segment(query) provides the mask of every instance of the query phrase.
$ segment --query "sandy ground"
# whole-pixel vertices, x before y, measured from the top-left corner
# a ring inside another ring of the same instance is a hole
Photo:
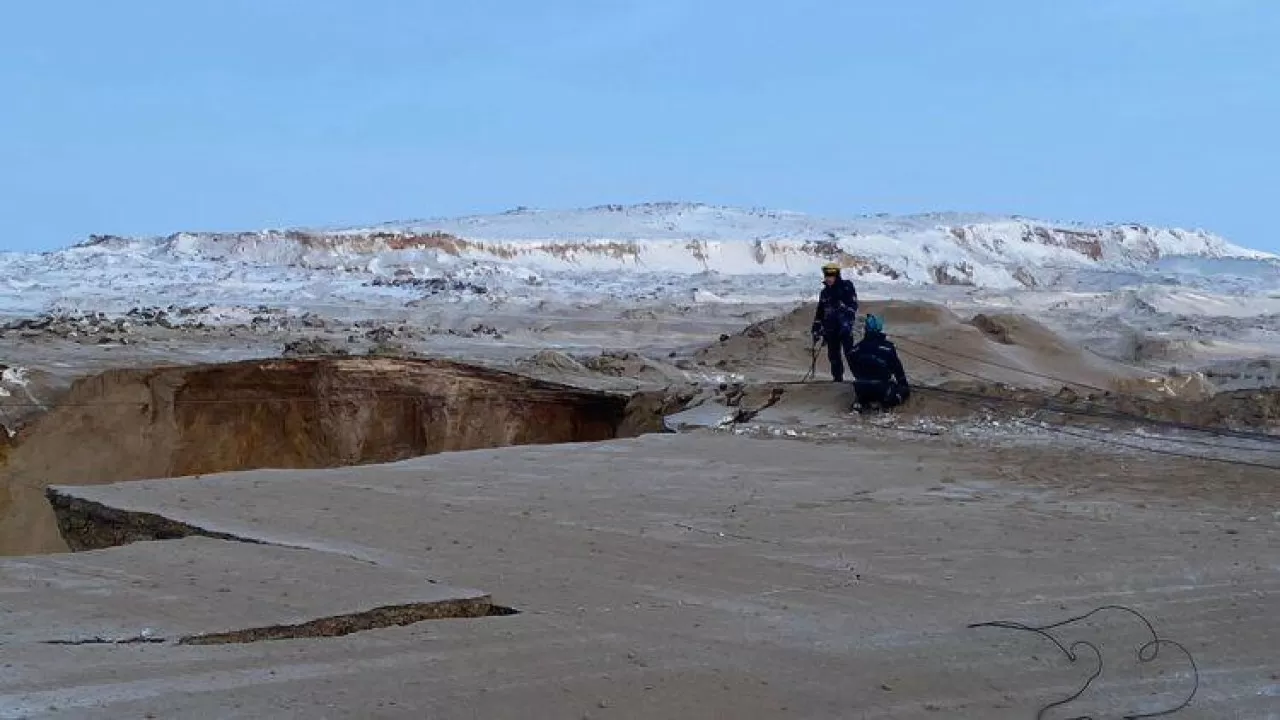
[[[809,365],[808,308],[793,305],[601,305],[487,312],[474,308],[420,308],[361,319],[299,318],[268,312],[244,325],[182,328],[142,321],[129,328],[76,320],[0,332],[0,359],[26,371],[25,383],[0,396],[5,427],[25,428],[63,398],[73,379],[106,369],[328,353],[449,357],[579,386],[617,391],[696,387],[704,416],[728,413],[729,422],[690,422],[685,433],[595,444],[448,453],[390,465],[335,470],[273,471],[63,489],[70,496],[131,517],[160,518],[225,537],[183,557],[162,540],[78,554],[0,559],[6,663],[0,682],[0,717],[833,717],[1035,717],[1036,708],[1077,688],[1089,669],[1067,663],[1044,639],[965,625],[990,618],[1050,623],[1114,601],[1133,606],[1193,652],[1202,674],[1194,705],[1173,717],[1280,718],[1280,667],[1276,663],[1280,531],[1275,446],[1267,438],[1226,447],[1221,437],[1137,437],[1132,427],[1095,426],[1064,435],[1041,417],[982,403],[953,413],[954,400],[918,394],[914,409],[871,418],[848,414],[848,388],[824,383],[794,387]],[[953,288],[950,309],[910,298],[868,306],[885,314],[915,382],[949,388],[1005,384],[1051,395],[1100,391],[1203,399],[1216,378],[1185,372],[1208,363],[1257,363],[1254,385],[1264,384],[1270,361],[1245,342],[1233,354],[1189,345],[1129,352],[1123,329],[1087,326],[1088,307],[1044,308],[1033,317]],[[519,615],[428,622],[330,637],[203,647],[158,643],[50,645],[45,641],[149,628],[165,636],[319,619],[440,596],[415,593],[409,578],[482,592]],[[1172,650],[1151,667],[1133,663],[1142,627],[1109,615],[1069,636],[1105,642],[1106,672],[1072,712],[1150,711],[1177,703],[1191,679]],[[339,593],[327,603],[253,603],[302,577],[338,577],[351,561],[391,574],[358,580],[363,593]],[[244,549],[225,535],[304,552],[296,574],[275,558],[261,560],[275,571],[237,577],[225,570]],[[1275,430],[1274,402],[1260,395],[1245,411],[1211,416],[1255,432]],[[154,591],[163,603],[132,602],[139,586]],[[19,433],[0,458],[14,457],[29,440]],[[1188,449],[1236,464],[1173,456]],[[108,421],[85,409],[82,427]]]
[[[1274,475],[1154,458],[1137,461],[1051,449],[1001,450],[871,433],[834,444],[702,435],[662,435],[590,445],[513,448],[441,455],[364,469],[248,473],[62,490],[84,501],[311,553],[305,568],[357,561],[442,584],[473,587],[520,611],[515,616],[429,622],[328,638],[200,647],[158,644],[50,646],[28,636],[6,646],[6,674],[0,684],[0,717],[316,717],[829,718],[1034,717],[1037,707],[1073,692],[1093,668],[1084,660],[1072,666],[1042,637],[968,624],[1001,619],[1046,624],[1117,602],[1144,612],[1162,636],[1185,645],[1200,668],[1200,686],[1185,718],[1275,718],[1280,710],[1280,666],[1275,665],[1280,591]],[[165,553],[166,541],[78,555],[78,582],[61,581],[59,593],[96,598],[93,619],[43,613],[51,638],[63,622],[79,635],[155,626],[154,603],[131,603],[110,588],[133,581],[156,583],[173,624],[196,628],[279,621],[275,602],[253,611],[252,598],[273,596],[294,574],[226,576],[223,605],[200,600],[217,587],[183,584],[181,570],[118,569],[117,553]],[[1168,647],[1149,665],[1133,661],[1144,631],[1134,618],[1111,612],[1068,630],[1065,639],[1098,642],[1106,666],[1102,678],[1069,710],[1107,717],[1177,705],[1194,683],[1187,662]],[[10,559],[0,563],[7,598],[45,572],[55,560]],[[405,600],[401,585],[369,584],[363,606]]]
[[[735,347],[701,349],[752,324],[792,312],[803,303],[697,303],[613,298],[590,304],[487,305],[475,302],[408,307],[354,308],[342,315],[287,312],[280,308],[245,308],[242,321],[208,325],[183,315],[181,307],[165,315],[147,308],[121,318],[70,316],[8,319],[0,334],[0,366],[24,373],[21,387],[0,377],[0,423],[12,433],[54,404],[74,379],[112,368],[227,361],[329,353],[403,355],[449,358],[559,379],[567,378],[562,358],[535,358],[541,352],[564,354],[577,363],[605,354],[635,354],[652,361],[645,375],[606,359],[607,367],[567,373],[577,383],[621,389],[651,388],[675,381],[713,382],[742,379],[798,379],[808,368],[809,340],[803,311],[782,325],[772,339],[780,345],[763,357],[734,356]],[[1118,379],[1200,375],[1196,381],[1221,390],[1276,385],[1274,318],[1187,319],[1165,314],[1144,315],[1134,322],[1099,321],[1098,312],[1083,302],[1053,301],[1064,293],[1025,293],[1013,298],[965,288],[871,288],[863,290],[867,309],[888,307],[889,334],[899,340],[911,372],[924,378],[955,377],[934,360],[1017,386],[1046,385],[1034,372],[1098,386]],[[956,351],[975,355],[982,364],[955,355]]]

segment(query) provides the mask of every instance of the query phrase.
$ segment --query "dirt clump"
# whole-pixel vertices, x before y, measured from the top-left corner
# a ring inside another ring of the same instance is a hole
[[[993,341],[1005,345],[1015,345],[1033,348],[1041,352],[1053,354],[1067,354],[1079,350],[1068,345],[1063,338],[1050,330],[1042,324],[1023,315],[1013,314],[978,314],[967,322],[972,325]]]
[[[616,437],[627,403],[627,396],[570,387],[450,361],[351,357],[271,360],[209,365],[113,370],[76,382],[61,405],[33,422],[9,451],[7,464],[0,468],[0,554],[22,554],[65,550],[42,492],[48,484],[85,485],[140,479],[177,477],[256,468],[322,468],[391,461],[438,452],[524,444],[605,440]]]
[[[584,365],[565,353],[552,350],[543,350],[519,363],[522,368],[570,374],[586,374],[590,372]]]
[[[282,356],[287,358],[292,357],[323,356],[348,355],[349,351],[344,347],[329,339],[313,337],[289,341],[284,345]]]
[[[1206,351],[1211,351],[1215,343],[1211,340],[1184,338],[1138,332],[1134,332],[1121,339],[1118,352],[1123,359],[1133,362],[1155,365],[1176,362],[1194,362]]]
[[[605,351],[599,355],[585,359],[581,364],[588,370],[612,377],[627,378],[646,383],[662,384],[685,381],[685,373],[673,366],[630,351]]]

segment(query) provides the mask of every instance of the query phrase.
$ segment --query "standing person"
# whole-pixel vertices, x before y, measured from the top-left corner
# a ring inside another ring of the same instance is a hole
[[[854,376],[855,391],[858,404],[864,410],[874,404],[885,410],[904,403],[910,395],[910,389],[904,369],[894,344],[886,338],[882,320],[874,315],[866,315],[864,335],[854,348],[849,360],[850,369]]]
[[[854,283],[841,277],[840,266],[834,263],[828,263],[822,267],[824,286],[820,293],[811,333],[816,344],[820,338],[825,339],[832,376],[835,382],[843,382],[844,366],[841,357],[848,358],[852,367],[853,329],[858,307],[858,298]]]

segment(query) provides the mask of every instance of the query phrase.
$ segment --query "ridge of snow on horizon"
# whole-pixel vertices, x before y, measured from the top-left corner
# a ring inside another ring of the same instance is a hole
[[[829,219],[793,212],[681,203],[652,203],[637,205],[607,205],[577,210],[514,210],[497,214],[402,222],[363,227],[211,233],[187,232],[152,238],[93,237],[87,242],[50,253],[0,254],[0,312],[23,312],[55,306],[142,304],[146,298],[218,303],[394,304],[423,298],[421,289],[375,281],[402,278],[481,283],[493,291],[478,299],[447,289],[430,302],[517,300],[553,296],[580,301],[617,292],[685,293],[683,286],[697,281],[704,299],[730,294],[739,300],[803,296],[818,265],[833,259],[844,263],[861,282],[920,285],[955,284],[994,289],[1070,287],[1090,275],[1089,282],[1119,287],[1152,282],[1153,274],[1176,275],[1201,288],[1215,284],[1215,273],[1230,272],[1235,287],[1257,291],[1279,285],[1275,255],[1237,246],[1210,232],[1140,226],[1050,223],[1014,216],[950,213]],[[434,232],[450,236],[442,242],[430,241]]]

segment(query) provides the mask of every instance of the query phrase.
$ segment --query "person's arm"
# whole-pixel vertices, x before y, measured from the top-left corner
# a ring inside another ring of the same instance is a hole
[[[890,354],[890,367],[897,382],[904,386],[908,386],[908,383],[904,368],[895,347],[891,346],[893,351]]]
[[[857,310],[859,305],[859,301],[855,285],[850,281],[846,280],[844,303],[848,306],[853,315],[856,316]]]

